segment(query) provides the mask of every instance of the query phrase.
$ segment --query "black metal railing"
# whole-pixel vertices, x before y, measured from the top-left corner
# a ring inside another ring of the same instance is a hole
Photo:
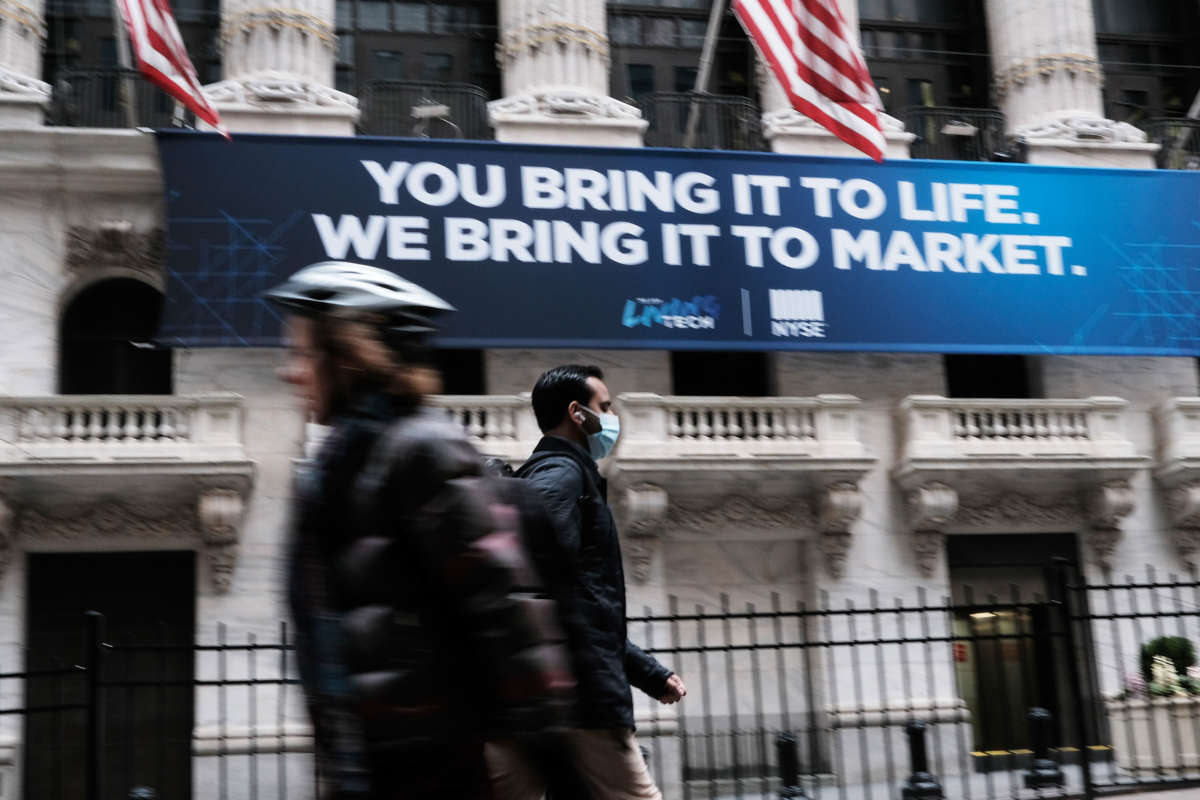
[[[184,112],[169,95],[143,78],[137,70],[114,67],[80,68],[73,67],[60,69],[55,78],[51,105],[47,117],[47,124],[68,127],[121,128],[131,127],[126,107],[125,92],[131,93],[134,125],[142,127],[170,127],[193,124],[191,112]]]
[[[1180,169],[1193,170],[1200,169],[1200,120],[1184,118],[1161,118],[1151,120],[1144,126],[1150,141],[1161,146],[1157,156],[1157,164],[1160,169]]]
[[[638,694],[636,718],[652,772],[668,800],[796,797],[865,800],[899,797],[1022,800],[1033,797],[1095,797],[1132,788],[1200,787],[1200,579],[1155,575],[1102,584],[1080,582],[1074,568],[1058,561],[1038,584],[986,594],[955,584],[953,599],[916,589],[892,600],[870,591],[860,602],[823,593],[815,604],[789,603],[772,594],[768,607],[721,597],[717,609],[670,599],[667,613],[646,612],[629,620],[629,636],[686,680],[690,692],[680,705],[666,707]],[[231,636],[219,625],[197,643],[105,641],[100,617],[92,616],[83,658],[0,675],[0,701],[25,694],[25,704],[0,711],[25,718],[25,796],[84,799],[142,797],[285,798],[310,794],[315,780],[311,737],[296,678],[293,648],[286,626],[268,636]]]
[[[487,107],[488,97],[486,91],[480,87],[469,84],[383,80],[366,83],[360,94],[361,119],[358,132],[367,135],[490,140],[495,137],[489,123]]]
[[[669,93],[661,92],[639,96],[636,101],[649,125],[645,135],[645,145],[655,147],[685,147],[690,115],[696,113],[694,148],[734,150],[765,150],[766,146],[762,133],[761,108],[748,97],[690,93]]]
[[[223,625],[216,626],[215,641],[205,644],[172,641],[166,634],[123,643],[105,640],[102,616],[90,613],[83,661],[55,660],[53,668],[0,673],[0,697],[7,699],[24,694],[24,704],[0,708],[0,716],[24,717],[23,796],[78,800],[141,798],[220,798],[240,800],[312,796],[316,781],[311,738],[301,700],[287,625],[281,625],[277,635],[229,637]]]
[[[915,106],[904,110],[904,120],[907,130],[918,137],[911,144],[912,158],[979,161],[1008,160],[1009,150],[1006,138],[1004,115],[999,111],[987,109]]]

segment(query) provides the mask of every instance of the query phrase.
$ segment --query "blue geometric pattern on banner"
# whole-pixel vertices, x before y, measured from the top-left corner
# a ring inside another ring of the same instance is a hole
[[[157,135],[168,197],[168,295],[159,341],[168,346],[261,346],[281,343],[281,318],[259,295],[308,263],[335,258],[388,268],[442,296],[458,307],[439,339],[444,346],[1200,355],[1200,174],[1182,171],[1143,171],[937,161],[891,161],[878,165],[859,159],[783,156],[765,153],[510,145],[491,142],[244,135],[227,142],[214,134],[162,130]]]

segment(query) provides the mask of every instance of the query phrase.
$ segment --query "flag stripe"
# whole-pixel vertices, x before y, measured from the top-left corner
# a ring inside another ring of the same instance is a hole
[[[878,99],[868,71],[849,29],[834,0],[734,0],[734,12],[778,80],[794,109],[808,116],[847,143],[878,161],[882,161],[886,143],[877,113]]]
[[[119,4],[129,33],[131,46],[139,69],[146,78],[195,113],[198,118],[208,123],[228,137],[217,113],[204,95],[195,70],[188,55],[177,25],[165,0],[120,0]]]

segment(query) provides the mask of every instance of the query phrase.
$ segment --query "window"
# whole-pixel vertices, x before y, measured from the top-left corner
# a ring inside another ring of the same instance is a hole
[[[947,396],[953,398],[1031,398],[1041,396],[1040,375],[1034,373],[1039,363],[1033,358],[1017,355],[945,355],[944,360]]]
[[[674,69],[674,91],[679,92],[690,92],[694,90],[698,72],[697,67],[684,67],[676,66]]]
[[[627,68],[629,91],[629,96],[636,97],[653,92],[655,88],[654,77],[654,66],[646,64],[628,64]]]
[[[451,395],[486,395],[485,366],[484,351],[477,349],[439,349],[435,355],[435,363],[441,374],[442,380],[442,394]]]
[[[632,69],[636,65],[652,65],[658,72],[654,90],[684,92],[693,91],[700,53],[707,32],[711,0],[608,0],[609,34],[613,46],[610,90],[615,97],[636,97],[643,94],[650,82],[645,71]],[[755,55],[748,39],[732,13],[727,11],[721,23],[708,90],[714,94],[749,97],[757,102],[757,93],[748,78],[754,74]]]
[[[398,80],[403,78],[403,54],[398,52],[377,50],[371,52],[372,62],[371,68],[373,76],[378,79],[389,80]]]
[[[429,14],[429,7],[424,3],[402,2],[395,4],[396,19],[395,30],[406,32],[426,32],[430,31]]]
[[[172,394],[172,350],[153,345],[162,312],[163,295],[154,288],[137,280],[123,278],[103,281],[86,289],[71,302],[62,316],[60,337],[59,388],[61,394]]]
[[[1200,86],[1200,76],[1194,68],[1200,64],[1195,54],[1200,46],[1200,9],[1197,4],[1158,0],[1130,3],[1117,0],[1093,0],[1096,23],[1098,51],[1104,70],[1104,96],[1106,117],[1143,126],[1156,117],[1183,116]]]
[[[878,86],[887,86],[895,96],[882,98],[889,113],[902,114],[906,105],[929,106],[988,107],[992,75],[987,53],[988,45],[982,0],[860,0],[860,30],[865,58]]]
[[[422,59],[421,80],[444,83],[452,81],[454,72],[454,57],[445,53],[424,53]]]
[[[683,351],[671,353],[673,394],[684,396],[729,396],[752,397],[769,396],[773,394],[769,355],[761,352],[721,352]]]
[[[358,27],[362,30],[386,31],[390,28],[389,13],[389,4],[384,0],[361,0],[358,4]]]

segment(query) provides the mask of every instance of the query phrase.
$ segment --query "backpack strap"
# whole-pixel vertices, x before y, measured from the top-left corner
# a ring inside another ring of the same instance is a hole
[[[547,461],[564,462],[570,462],[580,472],[586,493],[580,499],[594,500],[599,496],[599,492],[589,469],[577,458],[568,453],[559,451],[540,451],[532,454],[528,460],[518,468],[515,474],[519,478],[527,478],[532,468],[537,465]]]

